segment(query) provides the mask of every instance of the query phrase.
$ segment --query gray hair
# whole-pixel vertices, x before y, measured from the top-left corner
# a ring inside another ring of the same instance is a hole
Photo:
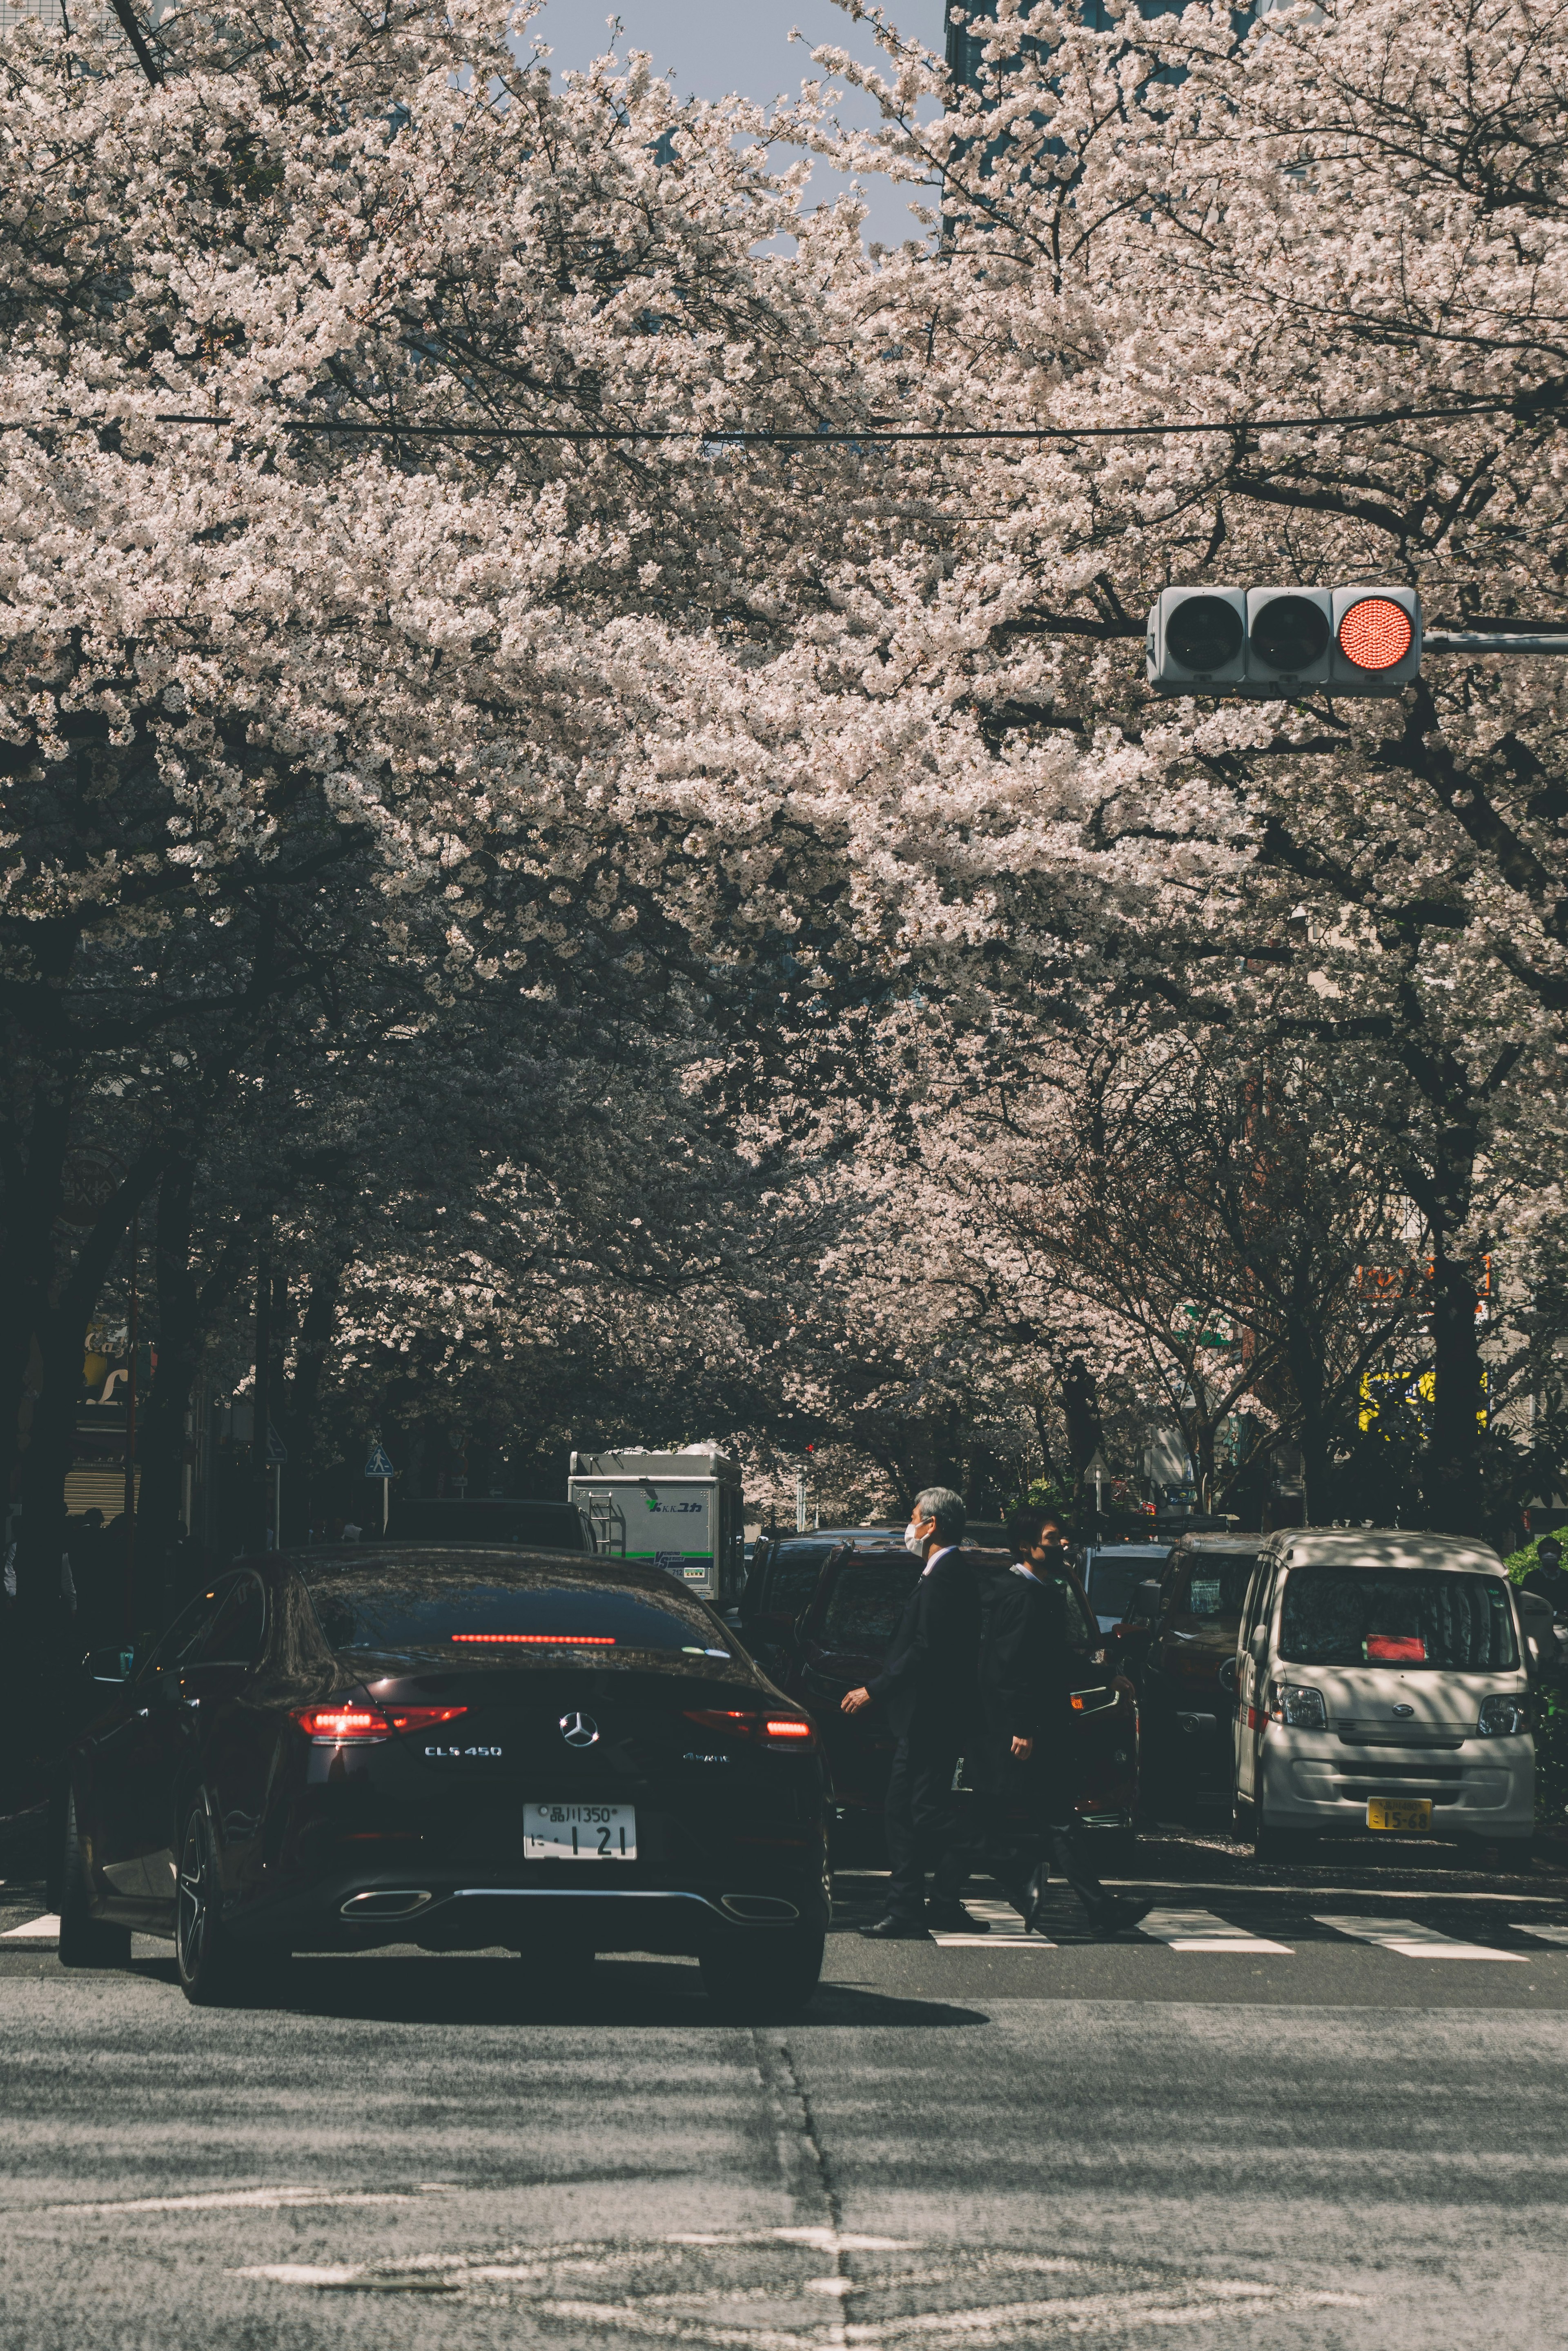
[[[962,1497],[951,1489],[933,1487],[922,1490],[916,1498],[914,1508],[915,1517],[935,1519],[938,1541],[946,1544],[956,1544],[961,1541],[967,1525],[967,1508]]]

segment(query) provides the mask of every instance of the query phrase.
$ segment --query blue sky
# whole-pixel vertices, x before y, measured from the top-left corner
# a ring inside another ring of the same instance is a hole
[[[736,90],[760,100],[797,90],[801,79],[815,76],[809,51],[813,44],[829,41],[873,61],[877,53],[865,27],[856,26],[829,0],[623,0],[618,13],[624,29],[618,47],[648,49],[658,73],[673,68],[677,92],[713,99]],[[553,71],[581,67],[609,46],[610,0],[550,0],[531,29],[551,45]],[[906,210],[914,192],[879,179],[867,183],[867,236],[893,244],[923,233]],[[906,0],[895,16],[906,30],[939,48],[943,21],[941,0]],[[819,201],[831,196],[842,183],[819,166],[811,188]],[[870,120],[873,111],[862,102],[843,108],[847,120]],[[789,34],[797,26],[806,39],[792,45]]]

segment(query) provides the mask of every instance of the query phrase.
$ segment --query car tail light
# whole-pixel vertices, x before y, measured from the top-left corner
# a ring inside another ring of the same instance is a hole
[[[743,1738],[776,1751],[807,1751],[816,1743],[815,1727],[805,1716],[768,1716],[752,1709],[684,1709],[685,1718],[703,1728]]]
[[[385,1710],[393,1729],[398,1731],[423,1731],[438,1725],[452,1721],[465,1714],[468,1709],[464,1706],[442,1707],[389,1705]]]
[[[313,1744],[330,1745],[383,1742],[392,1736],[392,1723],[382,1709],[361,1703],[343,1703],[293,1709],[291,1713]]]
[[[454,1643],[487,1645],[565,1646],[614,1646],[617,1636],[560,1634],[487,1633],[454,1633],[449,1637]]]

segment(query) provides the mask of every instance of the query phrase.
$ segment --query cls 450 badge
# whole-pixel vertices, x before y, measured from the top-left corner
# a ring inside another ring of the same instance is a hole
[[[427,1745],[423,1751],[427,1758],[445,1760],[450,1759],[500,1759],[504,1753],[500,1745]]]

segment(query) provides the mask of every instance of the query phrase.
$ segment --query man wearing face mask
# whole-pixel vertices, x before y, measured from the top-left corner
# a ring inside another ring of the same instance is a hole
[[[1151,1904],[1113,1896],[1100,1883],[1079,1847],[1071,1801],[1072,1768],[1071,1691],[1085,1663],[1072,1645],[1063,1583],[1068,1562],[1065,1539],[1058,1521],[1040,1510],[1015,1512],[1009,1529],[1014,1564],[992,1593],[979,1665],[988,1751],[987,1784],[999,1812],[1026,1813],[1034,1827],[1028,1856],[998,1855],[995,1865],[1010,1900],[1031,1929],[1040,1928],[1052,1856],[1100,1935],[1123,1932],[1146,1915]]]
[[[947,1931],[984,1932],[984,1927],[965,1910],[959,1896],[969,1862],[951,1794],[956,1764],[975,1721],[980,1602],[973,1576],[958,1548],[966,1524],[965,1502],[951,1489],[932,1487],[915,1498],[904,1543],[925,1562],[881,1670],[866,1686],[848,1692],[841,1704],[850,1716],[874,1703],[881,1705],[897,1740],[885,1802],[884,1817],[891,1865],[888,1914],[861,1932],[877,1939],[927,1939],[931,1924]],[[927,1866],[934,1877],[929,1905],[925,1891]]]

